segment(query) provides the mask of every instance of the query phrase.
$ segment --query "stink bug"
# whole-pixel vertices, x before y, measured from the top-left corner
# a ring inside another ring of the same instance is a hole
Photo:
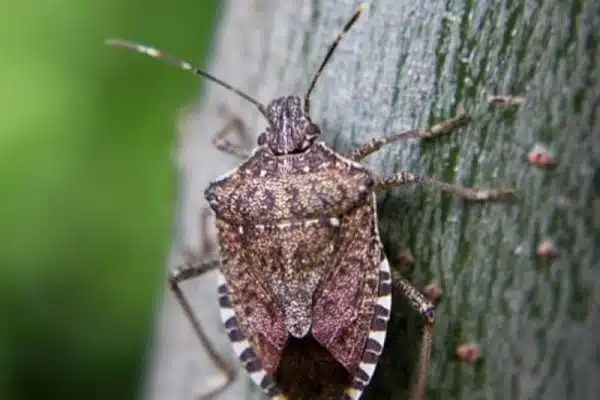
[[[280,97],[265,105],[240,90],[209,74],[154,48],[122,40],[109,40],[109,44],[134,50],[168,62],[227,88],[255,105],[268,122],[267,129],[258,136],[258,145],[250,155],[226,139],[231,132],[244,132],[242,122],[234,118],[215,137],[216,147],[230,154],[241,156],[245,159],[235,170],[212,182],[205,192],[205,197],[216,217],[219,258],[206,261],[190,260],[171,274],[169,281],[172,290],[212,358],[227,376],[227,383],[212,394],[225,389],[234,377],[234,369],[213,349],[180,286],[182,282],[211,270],[218,270],[218,294],[223,324],[236,354],[253,381],[272,399],[359,399],[372,378],[384,346],[393,290],[406,296],[415,310],[423,316],[425,324],[421,346],[420,367],[412,398],[424,398],[436,307],[418,289],[391,269],[383,250],[377,226],[376,192],[393,186],[414,183],[430,184],[468,200],[492,200],[509,198],[513,192],[465,188],[403,171],[381,180],[358,162],[389,143],[410,138],[430,138],[447,134],[471,120],[467,112],[432,126],[374,140],[346,155],[337,154],[320,139],[321,129],[310,119],[310,95],[317,80],[340,41],[366,7],[361,5],[344,25],[317,70],[303,99],[297,96]]]

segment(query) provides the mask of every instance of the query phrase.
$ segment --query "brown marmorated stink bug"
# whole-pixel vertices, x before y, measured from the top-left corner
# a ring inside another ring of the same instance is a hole
[[[384,346],[393,290],[404,295],[425,321],[418,374],[411,399],[420,399],[425,396],[435,307],[420,291],[390,268],[383,250],[378,230],[375,192],[394,186],[415,183],[431,184],[467,200],[496,200],[511,197],[512,191],[482,190],[461,187],[408,172],[400,172],[381,180],[358,162],[389,143],[410,138],[430,138],[447,134],[471,120],[467,112],[432,126],[374,140],[346,155],[339,155],[319,139],[321,128],[310,119],[309,100],[316,81],[342,38],[366,8],[363,4],[346,22],[313,77],[304,99],[297,96],[280,97],[265,105],[221,80],[182,61],[153,48],[122,40],[109,40],[107,44],[131,49],[168,62],[227,88],[255,105],[268,122],[267,129],[258,136],[258,145],[249,156],[225,137],[231,133],[244,131],[242,122],[233,118],[214,138],[219,150],[245,158],[238,168],[210,184],[204,194],[216,217],[219,258],[202,262],[192,258],[170,275],[170,286],[211,357],[227,377],[227,383],[210,394],[217,393],[229,386],[234,377],[234,369],[213,349],[180,286],[182,282],[216,269],[219,277],[218,292],[222,321],[236,354],[254,382],[272,399],[359,399],[371,379]]]

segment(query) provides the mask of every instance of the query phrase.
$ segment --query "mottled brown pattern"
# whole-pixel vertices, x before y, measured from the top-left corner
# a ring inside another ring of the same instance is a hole
[[[371,285],[370,282],[378,282],[379,272],[379,262],[381,258],[381,247],[377,233],[372,202],[365,204],[343,218],[344,231],[339,250],[336,254],[335,266],[319,291],[314,308],[313,333],[316,339],[326,347],[349,371],[356,372],[373,318],[376,301],[378,296],[377,285]]]
[[[283,322],[283,313],[270,289],[263,281],[262,277],[254,270],[252,265],[241,262],[236,252],[239,252],[240,242],[233,240],[222,240],[226,237],[230,239],[239,234],[237,229],[229,227],[223,221],[217,221],[221,246],[221,252],[225,252],[231,255],[230,259],[222,265],[222,271],[227,281],[230,301],[237,317],[237,321],[245,336],[262,362],[263,367],[268,374],[273,374],[276,369],[282,349],[286,342],[288,334]]]
[[[252,158],[227,177],[212,184],[206,191],[206,197],[219,218],[236,225],[271,224],[279,222],[326,216],[341,216],[359,203],[366,201],[372,193],[374,181],[370,173],[358,165],[349,164],[349,161],[343,161],[322,143],[317,143],[302,153],[276,156],[261,148]]]
[[[372,175],[366,169],[339,156],[319,141],[302,153],[275,156],[266,148],[259,148],[250,159],[229,175],[212,184],[205,194],[217,216],[218,237],[223,264],[222,272],[227,281],[229,296],[241,329],[261,361],[267,374],[275,378],[276,385],[285,393],[289,390],[298,390],[286,376],[301,376],[312,367],[322,369],[322,375],[315,375],[315,386],[339,380],[341,391],[350,384],[360,362],[374,314],[378,288],[381,247],[376,229]],[[316,359],[298,364],[300,353],[312,354]],[[333,386],[322,390],[334,390]]]
[[[337,247],[336,243],[340,235],[341,227],[335,227],[315,219],[313,224],[306,226],[304,220],[286,226],[270,225],[260,229],[253,226],[247,226],[241,235],[237,226],[222,221],[218,223],[220,234],[228,237],[243,236],[243,240],[238,240],[222,245],[224,251],[233,256],[227,264],[223,266],[223,272],[226,277],[236,275],[239,283],[241,269],[247,269],[257,277],[251,281],[255,286],[264,284],[272,298],[273,307],[279,307],[283,312],[286,330],[295,336],[304,336],[310,327],[312,318],[312,296],[317,286],[331,267]],[[229,284],[231,297],[234,305],[237,299],[233,287],[237,283],[233,282]],[[244,300],[243,308],[253,308],[252,304]],[[245,287],[246,295],[249,289]]]

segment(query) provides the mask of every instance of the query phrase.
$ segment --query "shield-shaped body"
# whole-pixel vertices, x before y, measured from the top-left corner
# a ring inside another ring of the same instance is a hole
[[[236,353],[253,380],[272,398],[289,399],[358,399],[371,378],[382,350],[391,306],[391,280],[389,266],[383,253],[377,226],[373,175],[363,166],[339,155],[318,140],[302,152],[275,156],[266,144],[259,146],[247,161],[230,173],[212,183],[204,194],[215,213],[222,266],[218,291],[223,322]]]

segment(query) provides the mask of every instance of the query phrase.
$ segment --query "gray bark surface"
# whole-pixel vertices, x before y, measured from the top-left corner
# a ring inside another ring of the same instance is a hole
[[[321,125],[325,141],[342,153],[374,137],[430,124],[454,115],[460,105],[474,114],[475,122],[453,135],[432,141],[398,143],[385,148],[364,162],[382,177],[404,169],[468,186],[518,188],[522,198],[515,204],[470,204],[424,186],[393,189],[379,196],[379,224],[385,248],[394,268],[400,268],[419,288],[436,281],[445,294],[439,306],[428,395],[432,399],[593,399],[600,393],[600,323],[598,308],[600,300],[600,98],[599,5],[596,0],[564,1],[415,1],[376,0],[343,41],[318,82],[312,100],[312,119]],[[263,102],[290,93],[304,94],[313,73],[336,32],[358,4],[354,1],[256,1],[226,2],[209,70]],[[238,161],[213,149],[210,138],[224,123],[217,110],[221,104],[244,119],[255,138],[266,124],[254,107],[215,84],[203,84],[202,104],[183,120],[180,152],[181,184],[178,229],[170,268],[177,264],[182,245],[197,248],[201,238],[196,219],[209,181],[233,168]],[[158,320],[146,398],[190,400],[194,394],[205,393],[220,376],[208,362],[175,301],[167,294]],[[367,398],[404,398],[418,342],[418,320],[401,299],[396,299],[385,351]],[[219,320],[214,274],[210,274],[185,286],[205,326],[226,357],[236,362]],[[525,161],[529,149],[542,143],[556,154],[557,166],[547,169],[536,168]],[[260,398],[241,371],[234,387],[218,399]],[[478,342],[484,358],[472,365],[459,361],[455,353],[458,344]],[[521,107],[492,107],[485,102],[489,94],[515,94],[527,97]],[[559,254],[553,261],[536,256],[536,246],[547,237],[555,242]],[[403,268],[395,258],[400,251],[409,251],[415,259],[414,268]]]

